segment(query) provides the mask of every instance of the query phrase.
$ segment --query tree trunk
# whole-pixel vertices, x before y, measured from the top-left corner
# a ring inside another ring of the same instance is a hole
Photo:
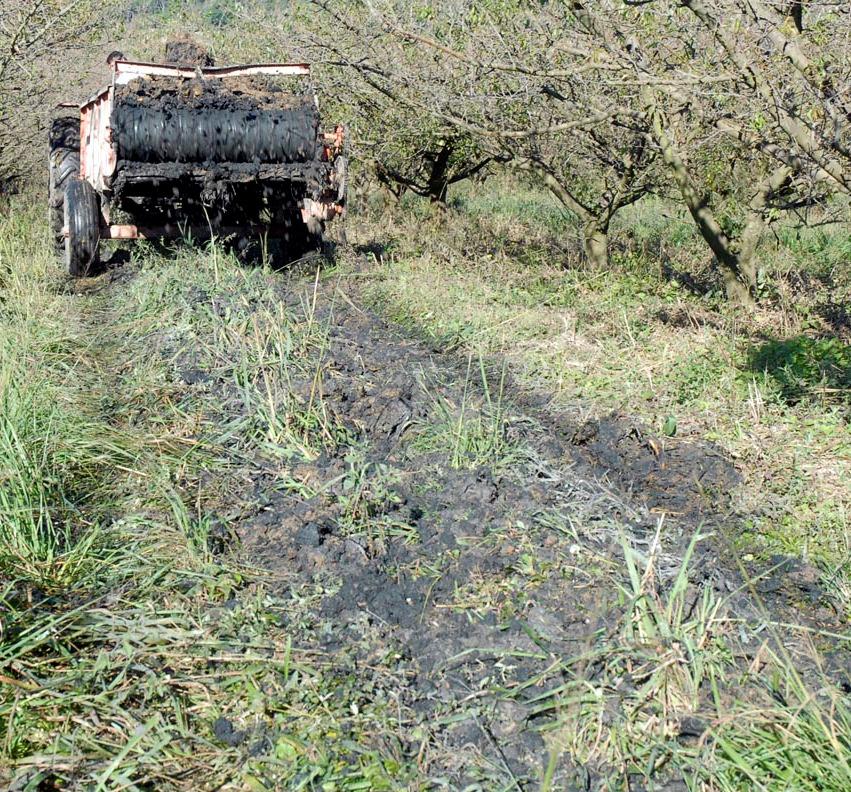
[[[752,266],[743,271],[738,254],[711,209],[706,199],[698,193],[692,181],[691,175],[674,142],[665,131],[662,113],[658,108],[650,89],[646,87],[643,98],[652,122],[652,132],[686,205],[702,236],[713,253],[723,281],[727,297],[733,303],[751,305],[754,301],[752,290],[756,284]]]
[[[449,167],[449,161],[452,151],[452,147],[451,142],[445,142],[432,163],[429,178],[427,190],[429,198],[431,202],[443,205],[446,203],[449,181],[448,171]]]
[[[756,258],[756,250],[765,226],[762,212],[755,209],[752,204],[748,219],[744,228],[740,234],[737,253],[738,265],[743,281],[748,284],[751,289],[755,291],[757,283]]]
[[[585,223],[583,230],[583,247],[587,259],[595,269],[608,269],[609,264],[608,245],[608,228],[606,223],[601,223],[593,219]]]
[[[606,269],[609,265],[608,246],[608,231],[613,211],[610,206],[603,209],[588,206],[582,203],[569,192],[567,187],[540,163],[529,160],[520,159],[515,162],[522,170],[529,170],[536,174],[559,202],[578,217],[582,223],[583,250],[589,262],[596,268]],[[600,212],[606,213],[599,217]]]
[[[738,239],[737,253],[740,270],[746,283],[750,284],[751,288],[755,288],[757,279],[756,266],[756,251],[765,227],[764,215],[770,201],[787,183],[793,172],[790,167],[783,165],[768,174],[763,181],[759,183],[749,202],[749,209],[747,222]]]
[[[746,283],[735,270],[723,266],[718,268],[720,269],[725,289],[726,296],[729,302],[739,305],[753,305],[755,301],[752,290],[755,285],[755,277],[753,283]]]
[[[743,305],[753,305],[756,282],[755,270],[752,263],[752,258],[744,261],[738,253],[733,251],[730,241],[710,213],[711,223],[702,212],[696,213],[688,206],[702,236],[712,250],[725,287],[726,296],[730,302]]]

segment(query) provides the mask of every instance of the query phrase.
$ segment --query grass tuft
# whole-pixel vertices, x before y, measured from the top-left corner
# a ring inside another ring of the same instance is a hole
[[[432,406],[428,420],[421,425],[411,445],[412,451],[424,453],[448,449],[450,465],[457,469],[472,469],[480,467],[489,467],[495,470],[508,469],[522,459],[522,453],[510,439],[504,397],[506,372],[504,368],[495,389],[490,382],[483,357],[479,357],[475,379],[473,373],[473,357],[471,353],[468,358],[463,390],[460,400],[457,404],[439,392],[430,393]]]
[[[348,676],[299,651],[281,624],[293,603],[276,595],[265,574],[222,556],[222,524],[240,500],[233,477],[244,462],[279,475],[282,462],[338,443],[341,430],[322,404],[323,349],[328,325],[302,306],[285,307],[268,271],[244,269],[216,247],[205,252],[180,249],[167,258],[141,246],[119,289],[109,289],[108,276],[87,285],[93,292],[79,296],[61,279],[39,212],[21,202],[20,211],[0,218],[0,699],[0,786],[25,789],[60,788],[112,789],[283,788],[391,789],[410,774],[388,726],[399,715],[384,692],[367,698]]]

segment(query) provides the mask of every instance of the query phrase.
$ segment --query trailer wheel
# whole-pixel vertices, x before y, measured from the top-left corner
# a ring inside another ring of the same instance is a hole
[[[49,134],[49,182],[48,211],[50,227],[57,250],[61,251],[64,246],[63,228],[64,222],[64,198],[65,190],[70,181],[78,177],[80,168],[79,116],[55,118],[52,123]]]
[[[100,236],[100,210],[98,196],[94,189],[87,181],[76,178],[66,186],[64,202],[64,224],[67,229],[67,236],[65,240],[65,261],[69,274],[74,277],[85,277],[95,272],[99,264],[98,247]]]

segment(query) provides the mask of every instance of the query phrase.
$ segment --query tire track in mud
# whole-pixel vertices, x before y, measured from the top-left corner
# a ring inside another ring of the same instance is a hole
[[[257,494],[268,502],[262,513],[235,528],[245,553],[288,578],[288,586],[338,580],[324,591],[314,623],[319,645],[329,656],[344,658],[374,685],[395,686],[415,723],[429,735],[429,769],[459,788],[477,782],[488,788],[537,787],[548,753],[539,729],[554,713],[541,711],[540,696],[564,683],[563,674],[551,672],[564,659],[589,653],[599,635],[615,629],[623,614],[617,590],[624,577],[622,541],[648,553],[664,516],[661,548],[656,549],[657,584],[662,589],[676,576],[693,533],[706,533],[729,520],[731,492],[739,480],[732,463],[713,445],[681,442],[664,447],[631,421],[614,417],[589,423],[552,415],[506,388],[504,432],[514,455],[469,469],[452,467],[450,448],[417,451],[417,436],[445,418],[437,404],[453,404],[452,421],[466,408],[468,421],[492,399],[500,375],[491,376],[488,388],[476,381],[475,367],[428,350],[373,314],[356,307],[357,295],[327,283],[319,293],[317,318],[330,326],[322,393],[325,406],[367,445],[365,464],[387,468],[392,485],[379,496],[370,520],[413,527],[415,540],[376,541],[341,529],[340,506],[350,465],[348,448],[300,465],[295,474],[320,494],[304,498],[261,485]],[[718,564],[719,543],[700,545],[691,567],[694,603],[705,585],[722,597],[742,583],[737,573]],[[589,769],[560,768],[560,783],[590,783]],[[758,617],[758,608],[743,596],[740,613]],[[377,657],[395,659],[376,672]]]
[[[357,678],[364,700],[385,698],[397,710],[397,738],[407,759],[416,761],[434,788],[537,788],[550,751],[544,729],[558,714],[543,697],[572,678],[595,679],[595,646],[618,630],[624,618],[624,543],[655,558],[654,587],[663,592],[676,576],[694,533],[730,529],[730,493],[739,481],[733,464],[713,445],[680,442],[663,445],[630,420],[616,417],[590,422],[548,412],[546,397],[530,397],[502,381],[502,372],[479,375],[478,364],[432,351],[357,304],[359,296],[350,284],[326,281],[318,286],[282,278],[279,298],[291,308],[311,303],[314,321],[328,328],[320,363],[323,376],[293,380],[291,388],[307,402],[319,393],[325,417],[346,431],[346,441],[291,461],[284,470],[258,456],[256,467],[241,457],[233,474],[245,494],[219,522],[220,544],[275,574],[280,595],[291,603],[284,620],[297,646],[319,651],[338,674]],[[700,543],[690,565],[689,600],[694,607],[706,587],[722,598],[742,585],[735,566],[718,562],[724,545],[710,540]],[[198,368],[190,350],[160,349],[151,352],[191,362],[175,368],[175,378],[213,393],[230,419],[244,407],[231,385]],[[601,782],[609,768],[573,766],[565,757],[554,774],[555,787],[588,788]],[[473,436],[499,449],[476,464],[476,453],[457,454],[465,422],[485,430]],[[738,594],[729,605],[734,616],[760,620],[761,608],[748,594]],[[778,621],[802,621],[777,595],[771,608]],[[801,592],[779,572],[780,588]],[[669,789],[685,788],[675,773]],[[203,293],[189,302],[206,303]]]

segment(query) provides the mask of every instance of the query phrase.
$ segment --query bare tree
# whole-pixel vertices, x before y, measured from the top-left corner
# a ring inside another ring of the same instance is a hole
[[[316,6],[336,24],[317,36],[320,47],[341,53],[340,62],[349,67],[379,100],[372,105],[381,109],[363,128],[366,134],[386,135],[394,141],[377,141],[374,150],[384,153],[377,163],[378,176],[389,177],[422,193],[435,194],[428,184],[446,185],[475,174],[491,163],[507,163],[535,175],[581,223],[586,257],[601,267],[608,263],[608,230],[615,213],[649,192],[656,156],[631,110],[619,108],[623,90],[603,93],[594,75],[599,68],[578,63],[589,56],[588,36],[562,4],[541,4],[527,8],[522,4],[451,0],[431,5],[429,13],[420,13],[395,0],[345,0],[331,4],[315,0]],[[387,153],[404,136],[401,127],[407,124],[411,144]],[[339,30],[345,29],[354,46],[343,52]],[[566,36],[583,39],[581,46],[563,46]],[[455,161],[453,176],[444,172],[445,163]],[[416,157],[409,156],[419,142],[426,144]],[[411,179],[411,168],[419,170],[419,179]],[[561,65],[553,72],[553,58]],[[451,154],[439,146],[451,145]],[[388,123],[401,128],[388,131]]]
[[[823,207],[835,193],[850,194],[851,8],[838,0],[650,0],[626,3],[615,0],[522,3],[511,0],[439,0],[419,7],[397,0],[305,0],[293,4],[296,35],[312,58],[321,58],[334,89],[326,93],[347,97],[352,125],[378,176],[399,191],[410,189],[442,201],[448,185],[500,161],[533,173],[581,222],[586,256],[601,267],[607,265],[608,229],[617,212],[652,191],[682,201],[708,246],[731,300],[751,302],[756,284],[755,255],[766,224],[785,214]]]
[[[72,54],[101,26],[108,21],[117,2],[86,0],[0,0],[0,184],[8,185],[10,181],[22,177],[33,164],[43,159],[43,141],[44,122],[67,80],[72,81],[70,66],[74,59]]]
[[[427,47],[466,73],[468,89],[448,98],[438,82],[420,86],[420,107],[512,150],[515,160],[540,173],[548,186],[583,219],[589,256],[602,246],[606,218],[619,208],[621,194],[627,203],[650,189],[665,190],[669,184],[685,205],[714,256],[731,300],[750,302],[756,281],[754,254],[766,220],[788,210],[818,205],[836,191],[849,192],[849,8],[834,2],[807,2],[807,27],[800,7],[749,0],[653,0],[632,4],[610,1],[530,4],[501,15],[478,3],[477,23],[468,23],[466,50],[447,45],[429,21],[403,25],[392,2],[375,0],[368,4],[383,28],[409,44]],[[818,60],[807,54],[809,30],[822,44]],[[647,170],[658,158],[666,165],[667,179]],[[726,179],[718,172],[726,163]]]
[[[421,83],[441,81],[445,76],[426,49],[409,47],[380,26],[368,3],[352,0],[302,0],[278,11],[262,11],[255,7],[244,9],[242,18],[254,35],[266,41],[269,48],[311,62],[323,96],[336,117],[346,121],[358,163],[371,163],[373,174],[397,196],[409,190],[443,204],[450,185],[485,174],[494,157],[478,145],[478,138],[435,114],[424,112],[419,101]],[[399,13],[413,19],[416,13],[399,3]],[[444,84],[447,95],[461,90],[459,85]]]

